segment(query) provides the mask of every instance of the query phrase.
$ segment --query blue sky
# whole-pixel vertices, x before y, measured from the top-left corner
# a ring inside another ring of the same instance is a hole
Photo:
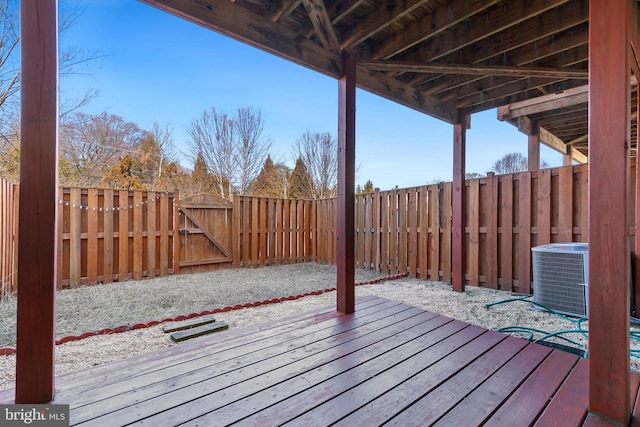
[[[99,89],[101,95],[83,110],[92,114],[105,110],[147,129],[156,121],[173,129],[173,139],[178,150],[186,151],[187,127],[193,119],[212,106],[230,113],[239,107],[252,106],[262,112],[266,135],[273,141],[271,156],[292,166],[295,162],[293,147],[297,138],[307,130],[337,134],[337,81],[246,45],[139,2],[128,0],[86,0],[85,9],[75,26],[60,36],[60,47],[73,46],[98,51],[102,57],[79,68],[80,74],[60,81],[61,96],[79,96],[89,88]],[[363,91],[357,90],[356,158],[359,168],[356,183],[363,184],[369,179],[381,189],[422,185],[438,179],[451,180],[453,126]],[[467,137],[467,172],[486,173],[493,162],[509,152],[527,153],[527,138],[509,125],[498,121],[495,110],[473,115]],[[561,155],[543,147],[541,158],[554,166],[562,163]],[[190,168],[188,162],[182,160],[183,166]]]

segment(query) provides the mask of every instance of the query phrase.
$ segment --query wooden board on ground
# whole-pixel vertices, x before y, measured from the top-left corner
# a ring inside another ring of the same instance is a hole
[[[228,325],[224,322],[215,322],[185,330],[176,332],[170,335],[171,339],[175,342],[179,342],[187,340],[193,338],[224,330],[228,328]]]
[[[214,316],[210,315],[206,315],[204,316],[198,317],[178,322],[174,322],[163,326],[163,332],[167,333],[179,331],[189,329],[203,325],[215,322]]]

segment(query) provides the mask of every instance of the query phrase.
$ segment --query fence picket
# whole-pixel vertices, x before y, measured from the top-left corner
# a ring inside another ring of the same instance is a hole
[[[442,203],[440,207],[442,213],[443,223],[443,229],[441,241],[441,251],[440,256],[444,256],[441,263],[443,271],[443,280],[451,284],[452,264],[452,183],[445,183],[443,186],[443,194]]]
[[[81,252],[81,229],[82,225],[81,194],[81,188],[70,188],[70,201],[71,205],[70,214],[70,245],[69,266],[70,274],[69,278],[71,287],[76,287],[80,285],[81,271],[81,263],[82,259]]]
[[[469,275],[468,280],[470,285],[479,285],[479,266],[480,262],[479,258],[480,250],[480,180],[478,179],[469,180],[468,195],[467,213],[468,224],[467,224],[469,231],[468,235],[467,256],[467,267]]]
[[[147,202],[147,228],[146,226],[147,234],[147,255],[146,259],[147,265],[146,272],[147,270],[147,277],[152,278],[156,276],[156,229],[157,231],[156,222],[156,195],[153,191],[146,194]]]
[[[102,251],[103,255],[102,259],[103,265],[102,269],[103,282],[108,283],[113,281],[113,259],[114,231],[113,222],[114,218],[113,211],[113,190],[107,189],[103,191],[102,215],[103,219],[103,247]]]
[[[98,195],[98,189],[88,189],[87,192],[87,246],[86,255],[87,259],[86,264],[86,279],[87,283],[94,283],[97,281],[98,273]]]
[[[518,292],[528,294],[531,292],[531,284],[530,280],[531,276],[531,208],[531,173],[523,173],[518,175],[519,181],[519,211],[518,254],[519,258],[516,264],[518,267]]]
[[[502,201],[500,206],[501,226],[500,248],[501,250],[501,271],[500,282],[502,290],[512,291],[513,269],[513,260],[512,256],[513,252],[513,176],[509,175],[503,175],[501,182],[501,195]]]
[[[429,279],[434,280],[440,280],[440,244],[441,226],[442,222],[441,218],[440,203],[441,191],[444,191],[439,184],[430,186],[430,195],[428,207],[429,211],[430,225],[430,247],[431,257],[429,263],[430,272],[429,275]]]

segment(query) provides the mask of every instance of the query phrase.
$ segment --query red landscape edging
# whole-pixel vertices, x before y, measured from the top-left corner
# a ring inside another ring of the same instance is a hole
[[[301,294],[242,304],[213,309],[187,315],[179,315],[172,318],[164,318],[160,320],[154,320],[144,323],[136,323],[132,325],[121,325],[114,328],[103,328],[96,331],[88,331],[78,335],[69,335],[56,340],[55,344],[60,345],[72,341],[76,341],[93,336],[120,333],[138,329],[146,328],[167,322],[185,320],[201,316],[256,307],[263,305],[272,304],[288,301],[296,300],[308,296],[316,296],[325,293],[335,291],[336,287],[312,291]],[[405,273],[396,275],[388,276],[354,284],[359,286],[379,283],[385,281],[392,281],[402,278],[409,277],[409,273]],[[16,354],[16,347],[10,346],[0,347],[0,356],[4,356]]]

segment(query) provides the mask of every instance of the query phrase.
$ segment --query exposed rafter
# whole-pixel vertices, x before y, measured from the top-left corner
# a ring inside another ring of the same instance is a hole
[[[388,60],[386,61],[365,61],[358,63],[362,66],[371,70],[404,72],[425,73],[453,74],[468,75],[493,76],[530,77],[573,79],[588,79],[588,70],[538,67],[486,65],[473,65],[442,63],[434,63],[430,62],[426,63],[414,61],[396,61]]]
[[[589,55],[589,2],[584,0],[390,0],[383,2],[363,0],[141,0],[241,41],[334,78],[342,75],[342,54],[346,52],[357,61],[358,87],[450,123],[457,123],[460,116],[508,105],[510,109],[507,120],[513,123],[521,116],[536,120],[550,135],[546,142],[560,150],[577,149],[572,155],[579,159],[588,153],[585,93],[579,93],[572,97],[565,96],[586,83]],[[630,34],[632,47],[629,52],[632,65],[640,62],[640,25],[639,0],[632,0],[634,15],[628,19],[637,29]],[[638,132],[633,128],[631,148],[635,147]],[[638,108],[635,100],[631,105],[632,112]],[[640,74],[638,65],[633,72]]]
[[[554,149],[563,154],[570,154],[571,158],[579,163],[583,164],[588,162],[588,157],[573,147],[569,147],[559,138],[544,128],[540,127],[540,140],[546,145]]]
[[[573,147],[569,147],[558,137],[540,125],[539,130],[540,142],[553,149],[563,154],[570,154],[572,159],[575,160],[579,163],[583,164],[588,162],[588,157]],[[525,116],[521,116],[516,119],[515,124],[519,131],[527,135],[531,134],[534,125],[532,120]],[[499,114],[498,119],[503,120]]]
[[[396,1],[392,2],[390,7],[380,8],[379,13],[367,15],[361,24],[352,29],[346,38],[342,41],[342,48],[346,49],[360,44],[382,30],[408,14],[412,13],[415,9],[423,4],[425,0],[410,0],[406,1]]]
[[[548,111],[588,102],[588,84],[556,93],[529,99],[525,101],[517,102],[498,107],[498,119],[503,120],[515,119],[519,117]]]
[[[475,1],[471,2],[460,0],[454,0],[445,6],[408,27],[405,31],[396,34],[376,49],[373,59],[377,60],[390,58],[442,33],[490,6],[499,2],[499,0],[483,1]]]
[[[315,32],[325,49],[329,49],[336,53],[340,53],[341,51],[340,45],[331,21],[329,17],[323,0],[302,0]]]
[[[279,21],[283,17],[288,15],[294,11],[302,2],[302,0],[281,0],[276,6],[271,15],[271,21],[275,23]]]
[[[141,0],[146,3],[246,43],[250,45],[335,78],[339,78],[342,73],[342,56],[326,48],[313,40],[301,36],[293,30],[246,8],[239,8],[234,3],[226,1],[194,2],[187,2],[179,0]],[[358,66],[358,87],[453,124],[457,119],[458,113],[451,103],[443,102],[424,94],[405,83],[379,73],[375,77],[369,72],[361,72],[362,68]]]
[[[573,3],[562,7],[558,10],[550,11],[543,15],[541,13],[546,8],[530,6],[527,10],[529,15],[533,16],[530,20],[523,22],[509,15],[518,25],[512,25],[511,20],[508,26],[504,25],[503,33],[512,43],[505,43],[499,40],[492,44],[491,37],[495,34],[483,37],[480,30],[482,22],[478,22],[470,29],[473,33],[472,43],[459,43],[458,40],[468,40],[464,33],[466,28],[457,29],[446,33],[440,38],[429,44],[429,48],[421,52],[421,56],[428,58],[432,61],[440,59],[453,52],[457,52],[456,57],[471,59],[473,64],[478,64],[502,61],[504,55],[508,57],[509,63],[520,66],[529,65],[547,56],[586,44],[588,40],[588,35],[586,23],[588,19],[587,10],[583,5]],[[463,77],[454,79],[447,74],[444,78],[425,89],[427,93],[434,94],[442,90],[473,82],[477,77]],[[548,28],[547,20],[551,22],[558,22],[561,27],[561,32],[553,32],[550,26],[547,31],[540,33],[540,28]],[[497,14],[492,20],[498,21],[501,15]],[[536,49],[531,49],[530,43],[535,42]],[[539,5],[543,2],[532,2],[526,4]],[[447,43],[441,43],[442,39],[448,39]],[[517,5],[523,2],[508,2]],[[420,82],[413,82],[414,86]]]
[[[562,109],[573,106],[587,103],[589,94],[589,85],[583,85],[554,93],[533,98],[528,99],[524,101],[516,102],[498,107],[498,116],[499,120],[507,120],[516,119],[522,116],[527,116]],[[637,85],[637,79],[633,75],[629,84],[633,87]],[[637,114],[635,112],[632,117]]]

